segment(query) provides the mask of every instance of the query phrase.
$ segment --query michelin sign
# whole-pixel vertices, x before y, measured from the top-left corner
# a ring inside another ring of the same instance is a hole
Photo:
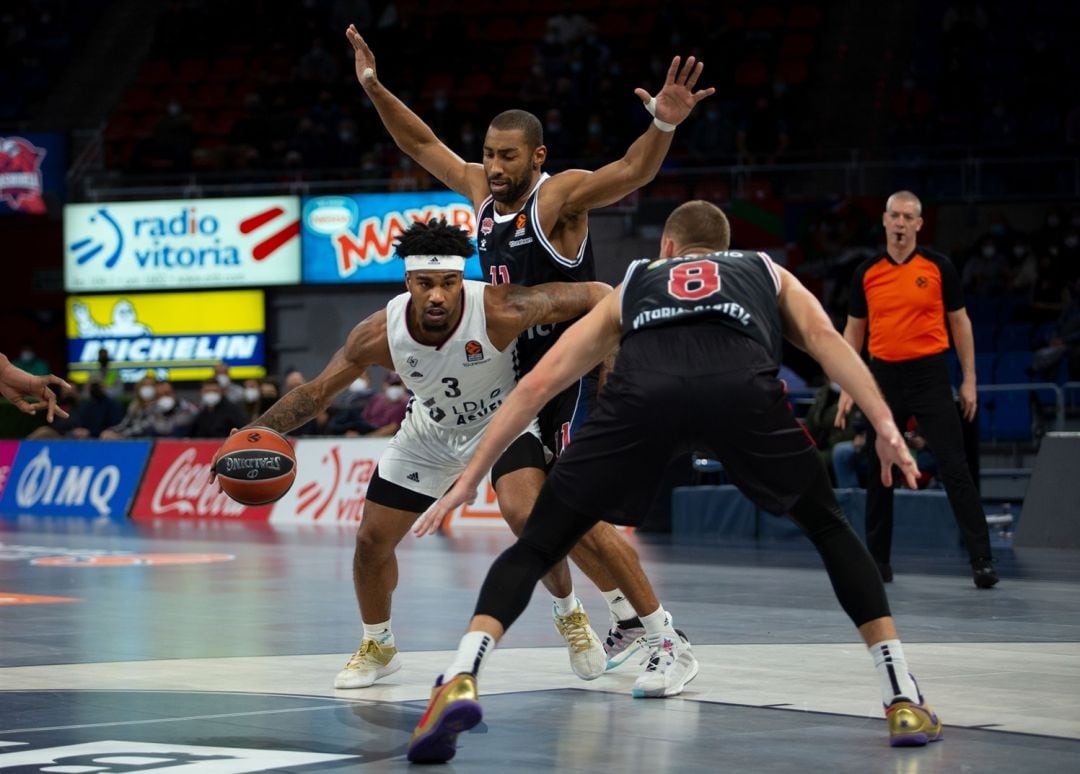
[[[120,290],[164,290],[184,288],[296,284],[300,277],[300,214],[297,196],[75,204],[64,207],[64,283],[68,292],[96,292]]]
[[[124,381],[134,381],[151,372],[159,378],[174,380],[197,380],[210,378],[217,363],[224,360],[234,379],[260,378],[265,375],[264,291],[245,290],[150,294],[72,296],[67,299],[68,370],[70,380],[83,383],[96,367],[100,350],[105,348]]]

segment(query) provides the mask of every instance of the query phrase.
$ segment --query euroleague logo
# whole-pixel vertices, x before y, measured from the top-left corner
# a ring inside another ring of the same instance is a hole
[[[484,359],[483,347],[477,340],[470,340],[465,345],[466,360],[470,363],[478,362]]]
[[[922,289],[928,287],[929,281],[927,277],[921,275],[916,278],[915,283],[918,288]]]

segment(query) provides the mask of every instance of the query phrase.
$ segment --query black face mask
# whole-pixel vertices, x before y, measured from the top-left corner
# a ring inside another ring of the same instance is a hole
[[[89,394],[92,399],[96,401],[101,401],[105,396],[104,388],[100,385],[92,385],[89,389]]]

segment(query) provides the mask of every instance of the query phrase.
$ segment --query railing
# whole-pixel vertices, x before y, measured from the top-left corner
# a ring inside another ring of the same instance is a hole
[[[805,161],[766,165],[735,164],[711,166],[687,160],[675,161],[658,176],[658,181],[677,181],[691,191],[708,182],[710,198],[880,196],[898,188],[909,188],[930,199],[972,202],[1080,197],[1080,156],[1025,157],[997,159],[975,157],[866,160],[854,151],[847,160]],[[71,195],[75,201],[104,201],[163,198],[188,198],[283,193],[324,193],[386,191],[390,180],[357,177],[339,168],[280,171],[203,171],[183,174],[131,175],[110,171],[90,171],[83,167],[85,173],[72,180]],[[598,165],[597,159],[563,160],[590,169]]]

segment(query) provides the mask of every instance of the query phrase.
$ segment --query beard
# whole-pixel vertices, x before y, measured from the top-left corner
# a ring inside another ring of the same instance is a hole
[[[528,188],[531,179],[527,177],[520,180],[507,179],[507,187],[504,192],[497,194],[491,189],[489,180],[489,192],[496,203],[507,204],[515,202],[524,195]]]

